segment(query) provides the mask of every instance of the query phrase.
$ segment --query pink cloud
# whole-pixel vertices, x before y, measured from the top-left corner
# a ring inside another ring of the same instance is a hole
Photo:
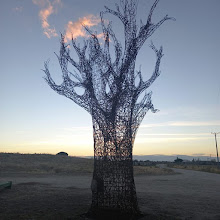
[[[56,29],[51,27],[50,23],[49,22],[49,17],[53,14],[57,12],[58,6],[62,6],[62,4],[61,0],[52,0],[54,1],[48,0],[32,0],[32,2],[40,7],[39,16],[39,17],[41,21],[41,25],[43,29],[43,33],[48,37],[46,38],[57,37],[58,35]],[[100,23],[100,19],[98,16],[92,15],[88,15],[86,16],[78,19],[78,21],[72,22],[74,21],[69,21],[66,26],[66,30],[65,39],[66,41],[70,41],[73,37],[74,39],[80,37],[88,37],[89,35],[83,26],[87,26],[89,28],[97,25]],[[98,34],[97,37],[99,38],[103,38],[103,34]]]
[[[54,0],[52,3],[48,0],[32,0],[32,2],[40,7],[41,9],[39,13],[39,17],[41,21],[41,24],[43,29],[43,33],[49,38],[58,36],[58,35],[55,28],[51,28],[51,27],[48,21],[49,16],[50,16],[55,13],[58,5],[62,6],[61,0]]]
[[[99,16],[89,15],[82,18],[79,18],[78,21],[75,22],[69,21],[67,25],[66,26],[66,32],[65,37],[67,41],[71,40],[73,38],[84,37],[88,37],[88,34],[86,32],[84,27],[82,26],[92,27],[98,25],[98,24],[100,21]],[[98,35],[98,37],[101,37],[103,35]]]

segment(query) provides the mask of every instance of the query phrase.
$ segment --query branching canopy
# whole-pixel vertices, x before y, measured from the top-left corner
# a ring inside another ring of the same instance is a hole
[[[101,115],[107,119],[114,120],[117,110],[125,107],[125,102],[129,103],[126,108],[130,108],[129,114],[131,114],[131,126],[138,127],[146,113],[150,109],[154,112],[156,112],[151,101],[151,93],[146,93],[142,100],[137,102],[139,95],[149,88],[151,84],[155,81],[160,74],[159,66],[163,55],[163,48],[158,49],[151,43],[150,47],[155,52],[156,58],[155,68],[151,76],[148,80],[144,81],[141,71],[135,72],[135,63],[138,52],[148,38],[167,20],[174,20],[174,18],[167,16],[163,17],[159,22],[153,24],[152,17],[153,13],[159,1],[160,0],[156,0],[150,10],[146,23],[141,22],[140,28],[137,27],[136,19],[138,0],[120,0],[120,6],[116,3],[116,11],[105,6],[105,11],[101,12],[100,16],[104,39],[104,44],[99,41],[97,34],[92,32],[89,28],[85,26],[86,31],[90,34],[90,38],[84,42],[83,46],[77,45],[75,39],[72,39],[72,45],[78,56],[79,60],[77,61],[71,58],[69,49],[65,42],[65,36],[61,35],[60,53],[57,57],[61,66],[63,81],[61,85],[57,85],[52,79],[49,71],[48,62],[45,62],[45,78],[50,87],[58,93],[67,97],[86,110],[95,117]],[[111,14],[117,17],[122,23],[124,27],[124,51],[120,42],[113,31],[111,23],[106,26],[103,16],[106,14]],[[110,53],[110,44],[114,46],[115,55],[113,59]],[[76,92],[76,88],[82,88],[84,92],[81,96]],[[72,65],[75,69],[74,73],[68,70],[68,65]],[[137,77],[140,83],[135,87],[135,81]],[[135,133],[136,129],[132,132]]]

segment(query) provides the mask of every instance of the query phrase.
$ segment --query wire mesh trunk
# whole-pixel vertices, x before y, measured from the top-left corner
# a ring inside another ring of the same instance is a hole
[[[92,183],[92,203],[91,210],[95,216],[107,215],[111,214],[120,215],[129,215],[135,216],[139,214],[135,187],[133,175],[133,169],[131,160],[117,160],[99,159],[95,159],[94,164],[94,171]]]
[[[134,217],[140,214],[138,206],[135,186],[133,172],[132,149],[132,138],[128,137],[122,137],[121,134],[125,135],[129,135],[129,129],[125,128],[121,131],[120,135],[116,133],[120,131],[114,128],[109,123],[109,127],[105,122],[105,126],[102,126],[102,131],[99,127],[97,123],[93,123],[94,133],[94,169],[93,178],[91,186],[92,192],[92,203],[91,208],[89,213],[93,216],[97,217],[112,216],[114,215],[118,217],[120,216],[129,219],[133,216]]]

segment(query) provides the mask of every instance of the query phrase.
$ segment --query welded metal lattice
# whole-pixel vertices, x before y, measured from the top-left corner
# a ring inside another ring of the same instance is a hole
[[[141,22],[139,30],[136,22],[137,4],[137,0],[120,0],[120,6],[116,4],[116,11],[105,7],[105,11],[100,13],[100,19],[103,31],[104,38],[104,42],[100,43],[96,33],[93,33],[89,28],[85,26],[86,31],[90,34],[90,38],[84,42],[84,46],[77,45],[73,38],[72,45],[80,59],[76,61],[71,58],[69,48],[65,42],[65,36],[61,34],[61,42],[60,53],[57,57],[61,66],[63,81],[62,85],[57,85],[53,80],[50,74],[48,66],[48,62],[45,62],[45,78],[50,87],[58,93],[72,100],[91,114],[93,123],[94,141],[94,171],[92,185],[92,200],[91,213],[96,214],[109,210],[114,210],[114,212],[125,213],[135,215],[139,213],[133,175],[132,150],[137,130],[141,122],[148,110],[155,112],[157,111],[154,107],[151,101],[151,92],[145,94],[141,101],[137,102],[140,94],[147,90],[160,74],[159,69],[161,59],[163,55],[161,46],[159,50],[152,43],[150,46],[156,54],[156,65],[151,77],[146,81],[143,80],[141,70],[135,72],[135,63],[138,52],[144,43],[165,20],[174,19],[166,16],[156,24],[152,23],[152,15],[159,1],[160,0],[156,0],[152,6],[145,24]],[[114,15],[123,23],[125,43],[123,47],[117,38],[110,23],[106,26],[103,16],[107,13]],[[115,54],[113,59],[110,53],[110,46],[114,47]],[[84,93],[80,96],[76,91],[77,87],[83,89]],[[72,65],[76,69],[72,73],[68,68],[68,64]],[[138,79],[138,85],[134,83]]]

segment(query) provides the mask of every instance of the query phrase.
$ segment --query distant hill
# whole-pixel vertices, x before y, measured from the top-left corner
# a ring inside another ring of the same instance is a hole
[[[183,159],[183,160],[187,160],[192,161],[193,159],[198,160],[198,159],[204,161],[208,161],[206,160],[210,161],[210,157],[206,156],[201,156],[195,155],[197,156],[180,155],[133,155],[133,159],[139,160],[143,160],[143,161],[147,160],[154,161],[164,161],[173,162],[177,157]],[[212,157],[211,157],[211,159],[216,159]]]
[[[198,160],[198,159],[202,161],[209,161],[214,159],[215,160],[217,158],[213,157],[212,157],[201,155],[202,156],[198,155],[193,156],[185,155],[161,155],[157,154],[155,155],[133,155],[133,160],[140,160],[144,161],[148,160],[153,161],[161,161],[174,162],[174,161],[177,157],[181,159],[186,160],[192,161],[194,158],[194,160]],[[86,156],[83,158],[88,158],[90,159],[94,157],[92,156]]]
[[[46,154],[30,154],[8,153],[0,153],[0,173],[14,173],[19,174],[17,173],[28,174],[58,174],[67,175],[72,174],[70,175],[78,174],[76,175],[87,174],[93,174],[94,160],[80,157],[65,156],[61,156]],[[143,174],[148,175],[172,175],[176,173],[173,170],[165,168],[161,168],[154,166],[134,166],[134,174],[137,175]]]

